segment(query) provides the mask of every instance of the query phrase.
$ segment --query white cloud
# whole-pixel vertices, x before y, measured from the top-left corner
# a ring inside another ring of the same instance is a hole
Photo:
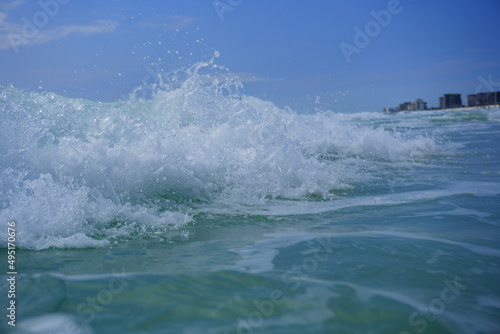
[[[3,22],[6,21],[8,15],[7,12],[23,4],[24,4],[24,0],[12,0],[14,1],[0,3],[0,31],[2,31],[5,25],[6,26],[8,24]]]
[[[272,78],[259,75],[247,72],[235,72],[237,73],[232,73],[236,76],[243,82],[271,82],[282,81],[282,79],[276,78]]]
[[[8,49],[12,48],[16,51],[19,47],[23,47],[41,44],[56,40],[62,39],[73,34],[90,35],[104,33],[109,33],[115,30],[119,23],[115,21],[97,21],[91,24],[85,25],[69,25],[61,26],[49,29],[37,28],[35,27],[36,30],[28,30],[23,26],[25,25],[2,22],[2,18],[0,14],[0,49]],[[3,21],[5,21],[5,17],[4,15]]]
[[[13,9],[19,6],[24,4],[26,2],[23,0],[14,0],[7,2],[5,1],[1,3],[0,4],[0,10],[8,11]]]
[[[82,25],[67,25],[46,29],[42,26],[38,26],[24,17],[18,22],[9,22],[8,17],[9,11],[24,4],[25,0],[14,0],[0,3],[0,50],[11,49],[17,52],[20,47],[24,47],[41,44],[56,40],[62,39],[70,35],[76,34],[85,35],[90,35],[104,33],[109,33],[115,30],[118,25],[117,21],[103,21],[105,20],[96,21],[90,24]]]

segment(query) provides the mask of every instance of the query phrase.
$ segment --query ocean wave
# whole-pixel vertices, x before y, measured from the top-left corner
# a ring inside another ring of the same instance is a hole
[[[351,118],[330,112],[305,115],[241,93],[241,82],[222,67],[214,64],[213,59],[174,73],[164,78],[160,86],[153,89],[143,87],[135,91],[127,101],[104,103],[69,98],[50,93],[27,92],[13,87],[0,87],[0,119],[3,129],[0,135],[1,172],[0,219],[3,225],[8,220],[19,221],[18,241],[20,247],[35,249],[54,247],[100,247],[116,236],[180,227],[193,221],[188,209],[194,204],[208,205],[215,200],[249,205],[279,198],[302,200],[312,196],[328,199],[335,190],[347,188],[353,183],[365,181],[369,174],[362,166],[352,162],[354,158],[364,162],[377,161],[415,161],[440,152],[437,141],[426,134],[417,134],[367,122],[371,118],[380,120],[380,115],[367,113]]]

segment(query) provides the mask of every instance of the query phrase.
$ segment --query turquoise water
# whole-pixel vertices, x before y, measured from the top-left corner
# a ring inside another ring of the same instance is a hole
[[[27,92],[11,87],[0,87],[1,147],[0,240],[2,265],[0,292],[4,309],[0,331],[13,333],[500,333],[500,205],[500,110],[431,111],[394,114],[371,113],[339,114],[325,111],[313,114],[299,113],[241,93],[238,80],[208,61],[185,71],[183,84],[154,90],[147,100],[142,93],[119,103],[101,103],[67,98],[48,93]],[[16,328],[6,325],[7,221],[16,221]]]

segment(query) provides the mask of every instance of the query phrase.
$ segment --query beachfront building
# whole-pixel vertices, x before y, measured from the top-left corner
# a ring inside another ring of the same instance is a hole
[[[420,98],[415,101],[415,106],[416,110],[427,110],[427,102],[426,102]]]
[[[477,106],[479,105],[478,98],[476,94],[470,94],[472,95],[468,95],[468,106]]]
[[[462,105],[461,94],[445,94],[442,98],[441,96],[439,100],[440,108],[443,109],[447,109],[451,108],[462,107]]]
[[[415,100],[415,102],[406,102],[399,104],[396,108],[392,108],[388,107],[383,110],[385,112],[391,112],[408,111],[427,110],[427,102],[419,98],[420,99]]]
[[[477,106],[500,105],[500,91],[495,92],[486,92],[467,95],[467,105],[471,107]],[[419,98],[413,102],[405,102],[400,104],[395,108],[384,108],[384,112],[412,111],[423,110],[428,110],[427,102]],[[439,108],[430,108],[433,109],[450,109],[463,107],[461,94],[443,94],[445,95],[439,98]]]
[[[492,104],[500,104],[500,91],[498,92],[490,92],[480,93],[469,95],[468,96],[468,105],[471,106],[491,105]]]
[[[405,103],[401,103],[398,107],[398,111],[415,111],[415,104],[411,102],[403,102]]]

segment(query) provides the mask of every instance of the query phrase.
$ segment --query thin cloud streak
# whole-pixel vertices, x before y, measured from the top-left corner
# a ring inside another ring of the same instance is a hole
[[[14,1],[0,3],[0,10],[7,11],[11,10],[24,4],[25,4],[25,1],[23,0],[12,0]]]
[[[148,28],[165,28],[169,30],[181,30],[190,26],[197,19],[193,17],[184,16],[180,15],[171,15],[164,17],[159,17],[158,20],[141,22],[141,26]]]
[[[238,77],[241,81],[242,82],[248,82],[246,83],[255,82],[274,82],[281,81],[284,79],[266,77],[251,73],[247,72],[235,72],[234,75]]]
[[[19,47],[27,47],[41,44],[65,38],[70,35],[78,34],[86,36],[95,34],[108,33],[113,32],[118,26],[118,21],[103,20],[99,20],[87,25],[66,25],[43,30],[44,25],[38,26],[24,17],[19,22],[12,22],[8,20],[9,12],[16,8],[25,4],[25,0],[14,0],[9,2],[2,2],[0,5],[0,50],[13,49],[16,53]]]
[[[113,32],[119,24],[115,21],[109,21],[101,20],[89,25],[67,25],[45,30],[39,29],[33,36],[25,37],[23,34],[23,25],[3,22],[5,18],[2,22],[2,13],[0,13],[0,50],[21,47],[26,47],[34,45],[37,45],[61,39],[73,34],[89,35]]]

